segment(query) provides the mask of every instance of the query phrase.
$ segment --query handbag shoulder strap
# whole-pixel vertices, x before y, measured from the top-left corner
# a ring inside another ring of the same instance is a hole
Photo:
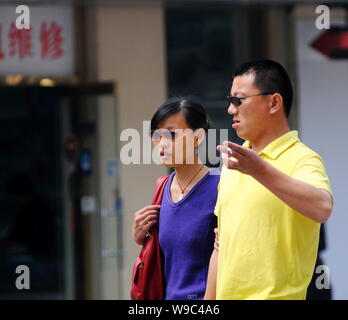
[[[159,177],[156,182],[154,195],[153,197],[152,204],[161,204],[163,195],[164,189],[169,177],[169,175],[165,175]]]

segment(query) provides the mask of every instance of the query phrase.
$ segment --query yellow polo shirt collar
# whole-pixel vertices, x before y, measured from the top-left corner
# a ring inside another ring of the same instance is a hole
[[[270,158],[273,159],[277,159],[279,156],[281,154],[290,147],[294,144],[300,141],[299,138],[298,131],[296,130],[292,130],[283,135],[276,139],[266,146],[263,150],[259,152],[259,155],[264,154]],[[243,146],[249,148],[251,147],[252,143],[248,140],[244,142]]]

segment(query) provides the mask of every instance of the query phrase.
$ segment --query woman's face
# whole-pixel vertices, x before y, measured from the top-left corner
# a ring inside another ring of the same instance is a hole
[[[194,151],[198,144],[198,137],[193,134],[193,130],[188,126],[182,112],[169,116],[160,122],[158,128],[152,136],[152,140],[164,166],[174,168],[183,164],[194,163],[195,154]]]

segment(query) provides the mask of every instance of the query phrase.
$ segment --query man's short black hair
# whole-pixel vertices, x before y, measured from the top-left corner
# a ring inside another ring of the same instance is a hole
[[[239,66],[234,72],[233,77],[251,74],[255,74],[254,85],[263,92],[269,92],[278,93],[283,97],[284,111],[288,118],[291,110],[293,95],[293,90],[291,82],[289,77],[286,71],[281,64],[272,60],[259,60],[255,61],[247,62]]]

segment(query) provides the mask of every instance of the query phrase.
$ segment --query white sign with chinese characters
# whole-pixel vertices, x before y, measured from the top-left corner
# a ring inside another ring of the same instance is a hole
[[[16,19],[20,16],[16,11],[16,6],[0,6],[0,76],[20,74],[26,76],[70,76],[74,74],[74,39],[73,8],[70,6],[39,6],[29,5],[30,13],[30,29],[17,29],[16,24]]]

